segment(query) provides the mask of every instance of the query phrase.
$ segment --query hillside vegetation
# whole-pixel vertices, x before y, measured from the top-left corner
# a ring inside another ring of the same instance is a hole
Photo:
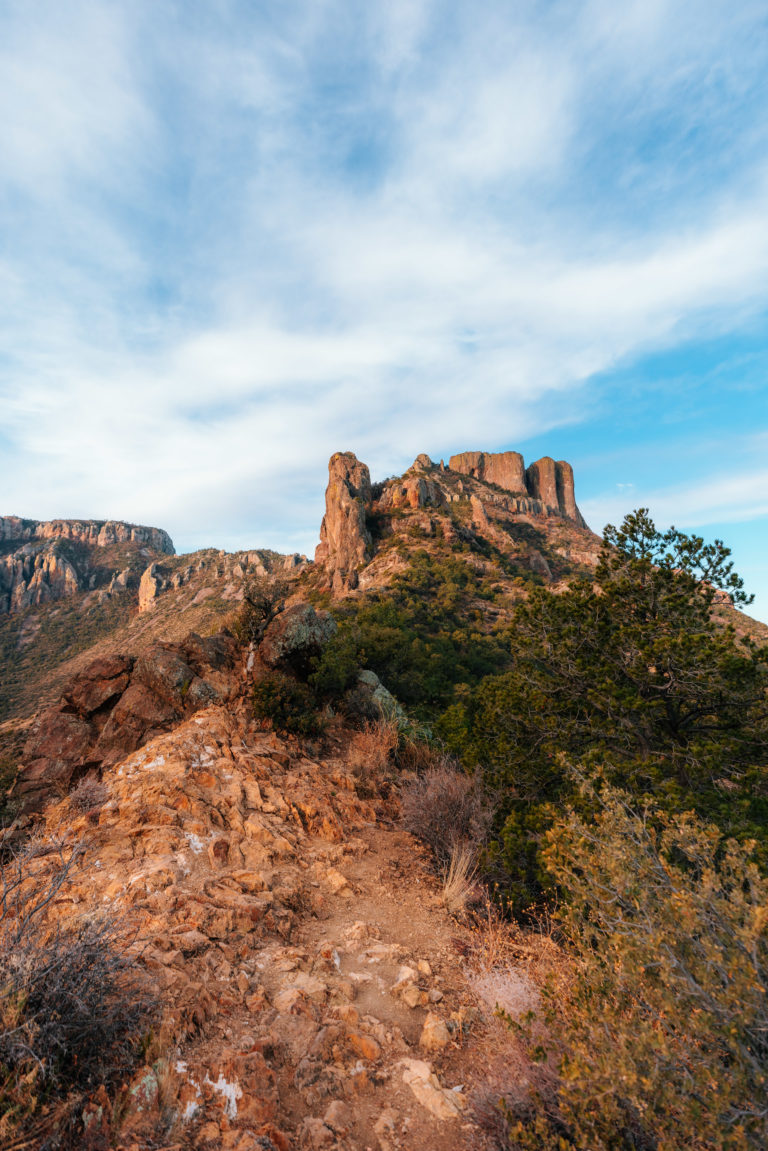
[[[371,666],[404,705],[495,799],[496,817],[482,858],[486,878],[509,911],[527,918],[555,911],[577,975],[568,1007],[553,1002],[547,1016],[549,1044],[531,1043],[549,1061],[537,1105],[508,1110],[508,1146],[539,1148],[762,1148],[768,1131],[767,954],[768,890],[768,648],[723,619],[727,603],[746,607],[750,601],[723,545],[671,530],[661,534],[643,509],[606,531],[596,571],[554,594],[547,587],[528,587],[526,597],[500,617],[483,609],[501,597],[491,578],[460,556],[416,549],[388,587],[344,601],[335,609],[340,627],[311,678],[321,697],[348,689],[358,666]],[[448,810],[422,790],[411,826],[437,847],[426,807]]]
[[[151,566],[141,613],[134,595],[48,604],[3,620],[6,707],[21,716],[33,687],[120,643],[145,653],[129,698],[167,692],[165,680],[146,676],[177,657],[168,642],[228,646],[228,687],[197,704],[182,694],[178,725],[137,735],[130,760],[72,762],[71,780],[88,777],[44,817],[50,835],[73,821],[127,877],[139,856],[122,823],[130,810],[142,837],[146,890],[95,872],[88,881],[149,918],[173,981],[200,980],[212,939],[226,960],[210,960],[227,1004],[258,1057],[253,1090],[277,1068],[281,1103],[270,1086],[269,1115],[297,1128],[299,1145],[352,1150],[327,1116],[314,1115],[320,1091],[288,1050],[307,1050],[336,1084],[353,1075],[351,1092],[386,1091],[387,1078],[358,1079],[342,1050],[347,1042],[372,1065],[384,1057],[394,1078],[418,1036],[393,1038],[356,1007],[334,957],[358,929],[354,891],[336,869],[355,848],[349,827],[384,846],[393,817],[429,849],[441,909],[483,954],[503,937],[533,955],[544,931],[554,955],[520,1009],[499,1012],[510,1028],[498,1051],[514,1037],[529,1062],[504,1068],[487,1086],[466,1146],[491,1151],[758,1151],[768,1140],[768,634],[742,611],[750,602],[725,545],[673,530],[660,532],[643,508],[597,539],[574,513],[420,457],[404,477],[371,486],[366,467],[348,452],[333,457],[319,561],[313,565],[263,552],[166,557]],[[297,978],[326,980],[311,1003],[291,984],[290,1003],[248,952],[256,922]],[[362,1110],[365,1146],[459,1149],[458,1136],[380,1125]],[[28,1064],[15,1046],[3,1059],[9,1085],[8,1131],[40,1115],[41,1100],[25,1087]],[[431,1012],[444,992],[400,977],[389,992]],[[329,952],[320,883],[333,883],[345,910]],[[211,937],[204,941],[182,907],[198,895],[189,867],[204,875],[210,910],[194,912]],[[184,1041],[214,1083],[211,1042],[187,1019]],[[516,979],[507,950],[480,968],[496,989]],[[36,1029],[17,977],[6,1025]],[[171,1102],[162,1122],[180,1146],[207,1146],[181,1129]],[[373,860],[357,870],[375,909],[381,870]],[[270,1125],[241,1146],[288,1146]],[[197,1121],[209,1140],[232,1134],[217,1115]],[[226,640],[181,639],[190,626],[209,633],[226,624]],[[51,711],[50,723],[74,724],[66,695]],[[452,1018],[454,1055],[461,1052],[468,1017]],[[170,914],[179,939],[195,936],[190,954],[163,933]],[[427,911],[413,890],[407,927]],[[199,839],[200,790],[213,789]],[[291,948],[309,937],[317,943],[319,959]],[[93,696],[92,734],[106,720]],[[394,917],[402,895],[395,882],[389,895]],[[207,751],[206,730],[226,753]],[[318,878],[306,881],[306,851]],[[250,900],[231,893],[245,883]]]

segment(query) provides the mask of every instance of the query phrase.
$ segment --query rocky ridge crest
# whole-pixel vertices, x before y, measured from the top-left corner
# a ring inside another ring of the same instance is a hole
[[[126,591],[135,581],[135,562],[140,555],[146,558],[153,554],[174,556],[175,550],[169,535],[161,529],[113,521],[56,520],[39,522],[8,515],[0,518],[0,615],[13,613],[100,588],[110,593]],[[121,560],[134,559],[121,569],[107,572],[112,553],[121,552]],[[105,554],[101,557],[96,556],[97,550]]]

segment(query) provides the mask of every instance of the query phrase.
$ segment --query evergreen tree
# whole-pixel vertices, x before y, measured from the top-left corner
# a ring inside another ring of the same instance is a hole
[[[480,764],[507,800],[507,819],[501,838],[507,868],[522,883],[519,898],[536,896],[541,879],[535,838],[550,819],[542,805],[568,797],[570,788],[558,755],[611,762],[613,780],[638,795],[652,794],[671,811],[693,807],[730,833],[764,835],[767,815],[768,711],[766,696],[768,649],[741,638],[717,617],[716,606],[719,597],[741,606],[750,602],[721,540],[711,544],[673,529],[660,533],[644,508],[627,516],[620,528],[607,526],[594,581],[578,581],[561,595],[538,589],[517,611],[510,634],[512,669],[486,680],[442,719],[441,734],[471,769]]]

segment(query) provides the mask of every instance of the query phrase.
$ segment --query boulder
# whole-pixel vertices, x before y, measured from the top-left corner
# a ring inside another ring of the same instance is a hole
[[[135,660],[132,656],[114,655],[95,659],[83,672],[75,675],[64,688],[62,699],[65,705],[69,705],[77,714],[89,717],[115,702],[122,694],[128,685]]]
[[[163,645],[156,645],[140,657],[136,664],[133,677],[134,681],[147,687],[157,695],[174,702],[182,702],[194,677],[195,673],[176,648]]]
[[[357,689],[369,695],[375,712],[381,717],[391,719],[404,718],[405,714],[401,706],[396,699],[381,682],[376,674],[371,669],[362,669],[357,676]]]
[[[259,647],[259,657],[263,663],[272,668],[285,668],[301,673],[307,670],[312,658],[318,654],[337,630],[337,624],[329,612],[317,611],[309,603],[297,603],[286,609],[270,622]]]

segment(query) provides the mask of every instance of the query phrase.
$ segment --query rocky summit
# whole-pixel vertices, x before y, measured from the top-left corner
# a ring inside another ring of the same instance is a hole
[[[381,566],[376,559],[387,539],[402,536],[405,529],[401,521],[405,516],[428,537],[442,535],[449,543],[456,538],[458,520],[508,554],[520,550],[515,530],[527,524],[540,534],[544,548],[555,540],[580,562],[594,563],[598,541],[588,528],[576,504],[573,470],[569,463],[545,457],[525,467],[523,456],[516,452],[463,452],[437,464],[421,453],[403,476],[372,485],[368,468],[350,452],[336,453],[330,460],[325,514],[321,528],[321,541],[315,553],[315,564],[323,569],[334,595],[345,595],[359,587],[364,590],[377,581]],[[551,577],[550,565],[539,552],[534,562],[539,572]]]

